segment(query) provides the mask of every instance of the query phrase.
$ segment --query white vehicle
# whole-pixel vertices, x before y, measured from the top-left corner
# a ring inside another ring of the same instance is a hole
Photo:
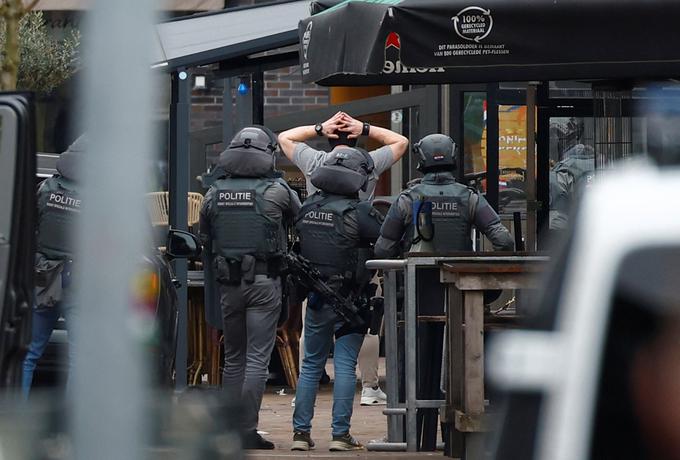
[[[536,329],[508,331],[498,335],[490,346],[489,375],[491,382],[507,394],[504,419],[495,440],[495,459],[554,460],[595,459],[680,459],[680,370],[680,335],[676,315],[680,315],[680,214],[676,204],[680,195],[680,168],[663,169],[637,163],[600,177],[584,196],[570,234],[544,289],[544,300],[539,304],[540,317]]]

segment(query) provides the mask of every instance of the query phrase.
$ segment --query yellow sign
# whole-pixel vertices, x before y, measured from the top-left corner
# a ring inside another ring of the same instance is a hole
[[[526,169],[526,152],[527,148],[526,129],[526,106],[499,106],[499,168],[517,168]],[[480,149],[480,158],[475,155],[474,162],[474,167],[475,171],[483,171],[486,167],[486,140],[487,132],[485,127],[483,131]]]

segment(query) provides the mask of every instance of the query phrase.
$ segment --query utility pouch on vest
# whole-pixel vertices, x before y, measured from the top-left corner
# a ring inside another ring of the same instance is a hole
[[[228,259],[222,256],[218,256],[214,258],[214,267],[216,274],[216,278],[219,283],[227,285],[238,285],[241,281],[241,261],[232,259]]]
[[[286,262],[284,256],[278,255],[268,259],[268,275],[271,277],[275,277],[279,276],[287,271],[287,267]]]
[[[53,307],[63,299],[63,282],[62,275],[64,264],[64,260],[54,260],[48,259],[41,255],[36,255],[36,263],[34,267],[35,281],[35,303],[37,307]]]
[[[479,200],[479,196],[475,191],[471,191],[470,195],[468,208],[469,210],[469,218],[470,222],[475,222],[476,211],[478,202]]]
[[[245,282],[250,284],[254,282],[256,273],[256,259],[251,255],[246,254],[242,258],[240,268],[242,278]]]

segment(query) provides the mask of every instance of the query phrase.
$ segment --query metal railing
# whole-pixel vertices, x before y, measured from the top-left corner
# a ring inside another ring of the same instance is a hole
[[[416,273],[417,268],[437,267],[440,261],[447,257],[420,257],[416,256],[400,260],[368,260],[365,265],[369,269],[380,269],[384,271],[385,330],[386,386],[387,400],[386,407],[383,412],[387,417],[388,433],[386,442],[372,442],[367,445],[367,450],[400,451],[398,450],[418,451],[418,432],[417,413],[418,409],[433,408],[439,409],[445,404],[445,400],[423,400],[417,398],[417,332],[418,320],[417,316]],[[404,305],[404,348],[405,352],[404,377],[405,403],[399,402],[399,359],[397,303],[397,278],[400,271],[404,271],[405,300]],[[404,430],[406,436],[405,443],[403,438]]]

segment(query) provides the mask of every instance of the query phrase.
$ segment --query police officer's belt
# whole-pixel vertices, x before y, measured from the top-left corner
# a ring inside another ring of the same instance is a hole
[[[282,259],[279,257],[274,257],[267,260],[259,260],[249,255],[245,255],[242,260],[232,259],[228,259],[222,256],[215,257],[214,264],[218,281],[223,284],[239,284],[242,280],[248,282],[253,282],[256,275],[265,275],[271,277],[279,276],[282,270]]]

